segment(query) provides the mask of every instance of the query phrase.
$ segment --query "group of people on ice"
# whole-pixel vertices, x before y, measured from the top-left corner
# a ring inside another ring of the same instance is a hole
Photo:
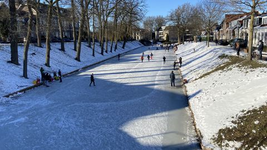
[[[153,53],[151,51],[151,53],[147,55],[147,58],[149,62],[151,58],[152,60],[153,58]],[[143,52],[140,59],[141,59],[141,62],[145,61],[144,60],[144,56],[145,56],[144,52]]]
[[[45,85],[47,87],[49,87],[47,83],[50,82],[54,81],[55,80],[60,80],[58,81],[62,82],[62,76],[60,68],[57,73],[55,72],[53,72],[53,76],[51,76],[51,74],[47,72],[46,73],[42,67],[40,69],[41,76],[41,80],[44,86]]]

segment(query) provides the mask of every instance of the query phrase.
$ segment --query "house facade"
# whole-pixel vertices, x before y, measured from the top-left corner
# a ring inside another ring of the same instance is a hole
[[[241,26],[240,23],[240,21],[243,20],[239,18],[242,18],[247,15],[243,14],[226,14],[224,19],[222,23],[221,24],[221,29],[219,31],[215,31],[216,35],[217,36],[213,36],[219,39],[226,40],[228,41],[240,35],[235,31],[236,29],[237,28]]]
[[[215,38],[220,39],[226,40],[228,41],[235,38],[240,38],[244,40],[248,41],[249,32],[251,17],[249,14],[236,14],[232,15],[225,15],[225,19],[223,21],[221,25],[221,29],[213,32],[216,34]],[[254,19],[254,25],[253,23],[254,28],[253,33],[253,46],[256,47],[258,46],[260,40],[262,40],[265,46],[267,43],[267,14],[261,14],[257,13]]]
[[[167,39],[168,37],[169,41],[174,42],[176,42],[178,40],[177,37],[177,30],[175,26],[163,26],[159,28],[155,31],[155,40],[157,40],[161,42],[168,40]]]
[[[267,43],[267,14],[262,14],[256,17],[255,18],[254,24],[253,41],[253,46],[257,46],[260,40],[262,40],[265,46]]]
[[[27,33],[27,26],[29,18],[28,14],[29,12],[27,5],[28,4],[22,4],[16,3],[17,15],[17,28],[18,42],[23,42],[23,39],[26,37]],[[70,14],[70,10],[65,8],[61,8],[62,21],[63,31],[63,37],[71,39],[73,38],[73,34],[72,23],[71,17],[65,17],[67,16],[71,16]],[[39,8],[39,12],[40,30],[41,38],[44,39],[46,35],[47,21],[47,17],[48,5],[41,3],[40,2]],[[56,12],[56,8],[55,6],[52,13],[51,26],[51,39],[60,37],[58,21],[58,17]],[[36,25],[36,18],[37,12],[38,11],[33,8],[32,7],[33,17],[32,36],[31,34],[32,39],[36,39],[36,28],[35,23]],[[78,22],[75,26],[77,33],[78,31],[79,25]],[[1,3],[1,7],[2,9],[4,4],[8,9],[8,7],[5,3]]]

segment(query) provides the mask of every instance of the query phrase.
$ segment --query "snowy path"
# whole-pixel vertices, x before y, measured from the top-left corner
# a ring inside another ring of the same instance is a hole
[[[81,150],[120,149],[131,149],[135,150],[152,149],[197,149],[197,144],[191,142],[194,137],[191,124],[191,119],[188,113],[188,104],[177,79],[175,88],[170,86],[169,75],[172,69],[172,65],[175,58],[172,51],[166,52],[163,50],[146,50],[142,48],[121,57],[121,60],[114,59],[107,61],[88,70],[63,79],[63,83],[52,83],[49,88],[45,87],[40,87],[19,96],[15,97],[13,101],[0,105],[0,150],[18,149],[22,150],[35,149],[77,149]],[[154,57],[149,63],[146,58],[142,64],[140,61],[140,55],[145,50],[145,57],[153,51]],[[96,82],[96,86],[88,87],[91,73],[95,74]],[[164,54],[167,59],[166,65],[162,63],[162,58]]]

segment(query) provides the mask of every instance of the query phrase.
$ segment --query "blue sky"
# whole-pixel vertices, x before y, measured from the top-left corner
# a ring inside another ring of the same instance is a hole
[[[185,3],[190,3],[194,5],[195,4],[199,2],[199,0],[146,0],[147,10],[146,16],[160,16],[158,15],[164,16],[164,17],[168,15],[170,11],[175,9],[180,5],[184,4]]]

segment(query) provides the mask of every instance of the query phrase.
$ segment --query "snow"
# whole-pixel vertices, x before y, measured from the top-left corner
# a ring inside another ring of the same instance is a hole
[[[62,83],[56,82],[49,83],[49,87],[42,86],[7,99],[2,100],[6,102],[0,103],[0,149],[114,149],[136,149],[140,150],[153,149],[157,150],[169,146],[183,146],[187,149],[198,149],[196,139],[192,129],[192,125],[190,116],[188,112],[188,105],[187,100],[181,88],[170,87],[169,76],[175,57],[172,52],[166,52],[163,50],[147,49],[147,47],[141,47],[122,56],[120,61],[115,58],[93,66],[71,75],[64,78]],[[51,68],[44,68],[51,72],[60,68],[64,74],[65,73],[78,69],[89,64],[103,59],[103,56],[95,56],[98,58],[93,58],[87,53],[89,58],[82,58],[82,62],[77,62],[73,60],[75,55],[70,48],[65,53],[73,53],[68,57],[62,57],[62,52],[52,48],[51,55]],[[29,64],[29,72],[33,72],[29,80],[21,78],[16,79],[16,84],[20,87],[23,85],[32,85],[31,81],[39,75],[39,69],[45,61],[35,58],[35,68],[33,63]],[[143,64],[140,61],[140,56],[144,52],[149,55],[152,51],[155,57],[149,63],[146,59]],[[113,56],[136,47],[140,47],[139,42],[133,42],[125,51],[120,49],[118,53],[107,54],[104,58]],[[94,73],[96,81],[96,86],[88,87],[91,73]],[[33,51],[38,55],[45,55],[44,49]],[[165,65],[162,62],[162,55],[166,55],[168,59]],[[11,92],[20,88],[9,88]],[[14,75],[19,76],[19,72],[14,71]],[[13,67],[18,70],[20,66]],[[13,75],[7,71],[10,77]],[[87,52],[84,48],[82,51]]]
[[[231,69],[215,72],[203,78],[196,80],[199,77],[205,73],[214,69],[226,61],[217,58],[223,54],[232,55],[236,55],[236,51],[229,47],[225,46],[217,46],[212,42],[210,47],[207,47],[205,42],[201,43],[188,43],[179,46],[177,53],[177,58],[182,57],[183,59],[183,66],[181,69],[184,78],[189,80],[189,84],[186,84],[189,99],[196,121],[197,128],[201,131],[203,138],[203,142],[204,146],[216,149],[221,149],[212,142],[211,138],[222,128],[231,125],[231,117],[241,113],[242,110],[246,110],[266,104],[267,94],[267,73],[266,68],[248,69],[250,70],[241,69],[233,65]],[[236,143],[236,144],[230,143],[237,147],[241,144]],[[246,53],[241,53],[241,57],[245,57]]]
[[[104,54],[104,57],[100,53],[100,48],[98,42],[96,45],[96,50],[95,57],[92,56],[92,50],[88,48],[86,43],[82,43],[81,52],[81,62],[79,62],[74,59],[76,56],[76,51],[73,50],[73,43],[69,42],[65,43],[65,52],[59,51],[60,43],[51,43],[51,50],[50,55],[51,59],[50,64],[51,67],[45,67],[46,50],[44,42],[43,44],[43,48],[41,48],[31,45],[30,46],[28,54],[28,79],[22,78],[23,70],[23,56],[24,46],[20,45],[18,48],[19,61],[20,65],[17,66],[6,62],[10,60],[10,46],[6,44],[0,45],[0,57],[1,55],[0,64],[0,95],[3,96],[8,94],[33,85],[33,81],[40,77],[40,67],[43,67],[45,71],[50,73],[57,72],[59,68],[63,75],[70,72],[100,61],[116,55],[130,50],[141,46],[140,42],[134,41],[132,42],[127,42],[125,49],[122,49],[122,44],[120,41],[118,44],[118,50],[112,53]]]
[[[86,145],[96,149],[103,149],[102,144],[110,148],[114,144],[123,144],[118,149],[129,146],[134,149],[161,149],[164,131],[168,128],[164,122],[168,121],[167,116],[175,112],[160,100],[169,95],[175,96],[175,92],[162,86],[170,83],[164,81],[164,76],[168,76],[173,61],[169,62],[169,68],[165,68],[160,62],[156,65],[148,62],[143,67],[139,62],[141,51],[124,57],[124,63],[107,62],[95,67],[90,71],[81,72],[62,80],[69,85],[55,83],[52,88],[41,87],[34,90],[34,94],[19,94],[14,98],[0,98],[0,125],[3,129],[1,134],[8,135],[0,142],[7,143],[5,147],[18,148],[8,144],[8,140],[12,139],[20,145],[28,144],[24,149],[41,149],[45,145],[49,145],[46,149],[69,149],[65,143],[69,143],[73,148],[83,149],[82,145]],[[233,66],[229,69],[215,72],[203,78],[197,79],[202,75],[212,70],[226,61],[217,57],[223,54],[236,55],[235,51],[230,47],[211,44],[209,48],[204,41],[200,43],[187,43],[179,46],[175,56],[183,58],[183,65],[181,69],[183,77],[189,81],[186,85],[190,103],[193,111],[197,127],[202,133],[204,146],[215,149],[221,149],[210,140],[222,128],[231,125],[232,116],[240,115],[241,111],[251,109],[266,104],[267,94],[267,72],[265,68],[249,69],[243,69]],[[100,56],[98,47],[96,57],[91,57],[91,50],[83,44],[80,62],[75,61],[76,52],[72,50],[72,44],[66,43],[66,52],[59,51],[60,44],[52,44],[51,57],[51,68],[44,66],[46,49],[31,46],[29,51],[28,72],[29,79],[22,78],[22,61],[23,47],[19,46],[19,66],[7,63],[10,59],[10,53],[9,46],[5,45],[0,46],[0,53],[1,57],[0,64],[0,92],[1,96],[11,93],[32,85],[33,80],[40,77],[40,67],[51,73],[60,69],[65,74],[116,55],[141,46],[138,42],[126,43],[126,50],[120,49],[116,52]],[[96,87],[88,90],[88,84],[91,71],[96,72],[98,81]],[[187,136],[178,136],[186,142],[192,138],[191,134]],[[229,142],[230,147],[238,147],[241,143]],[[110,141],[100,140],[106,137],[115,137]],[[102,91],[106,97],[100,97],[96,94]],[[85,115],[86,120],[79,120],[80,115]],[[162,56],[153,55],[155,59],[162,59]],[[36,137],[36,141],[29,141],[30,137]],[[241,52],[241,56],[245,58],[246,54]],[[43,139],[38,139],[39,135],[43,135]],[[156,52],[151,49],[147,53]],[[23,137],[27,131],[29,135]],[[157,70],[166,70],[161,73]],[[260,123],[256,119],[255,124]],[[184,110],[179,108],[178,112]],[[151,129],[150,126],[157,126]],[[64,100],[64,105],[60,104]],[[78,95],[80,99],[77,102]]]

